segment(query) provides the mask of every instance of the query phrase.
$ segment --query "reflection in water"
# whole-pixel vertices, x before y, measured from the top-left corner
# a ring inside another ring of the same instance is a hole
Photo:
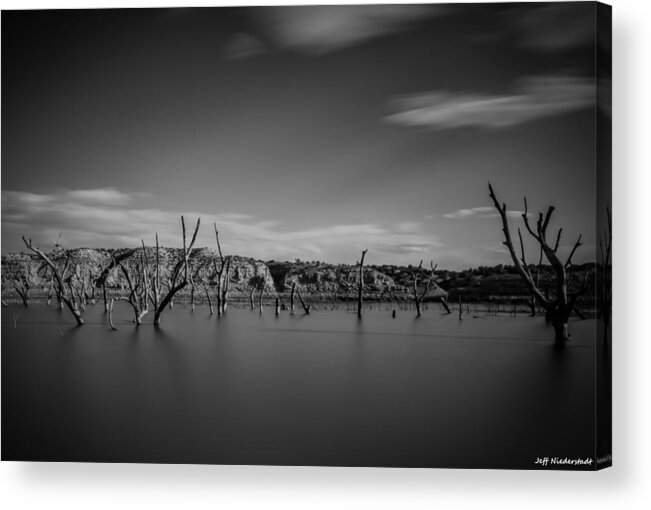
[[[12,327],[11,310],[2,310],[2,412],[3,457],[8,459],[210,463],[510,467],[532,468],[536,456],[594,457],[595,357],[605,353],[594,346],[595,321],[572,323],[573,340],[563,352],[552,349],[553,335],[541,319],[496,317],[458,321],[457,317],[426,312],[418,321],[408,313],[368,312],[360,321],[354,313],[327,311],[295,315],[232,309],[223,316],[209,316],[205,308],[190,309],[180,305],[167,312],[160,329],[148,324],[135,328],[127,309],[116,309],[114,319],[119,331],[109,331],[101,306],[89,308],[87,326],[73,327],[53,308],[35,307],[23,313],[17,329]]]

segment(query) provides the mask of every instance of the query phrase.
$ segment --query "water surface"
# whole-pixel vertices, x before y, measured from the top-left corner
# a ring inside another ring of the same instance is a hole
[[[595,347],[596,323],[592,320],[572,322],[573,340],[563,352],[553,349],[552,331],[541,318],[516,317],[459,318],[430,310],[418,320],[411,312],[367,312],[361,321],[350,312],[320,311],[308,316],[230,309],[224,317],[209,317],[207,309],[178,306],[164,314],[160,330],[148,324],[135,328],[126,304],[117,304],[113,319],[119,331],[109,330],[101,305],[88,308],[85,327],[74,326],[68,313],[38,305],[26,310],[17,306],[2,309],[2,460],[387,466],[442,467],[502,467],[533,468],[536,457],[595,457],[595,379],[605,351]]]

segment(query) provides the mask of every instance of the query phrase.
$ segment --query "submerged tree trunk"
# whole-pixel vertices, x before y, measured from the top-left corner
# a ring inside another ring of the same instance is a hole
[[[29,299],[28,295],[28,291],[25,289],[15,288],[16,291],[19,295],[25,308],[28,308],[28,299]]]
[[[205,292],[207,300],[208,306],[209,304],[210,315],[211,317],[214,313],[214,312],[212,303],[208,289],[205,289]]]
[[[421,317],[421,303],[425,297],[435,277],[435,272],[437,265],[435,266],[432,261],[430,265],[431,270],[430,275],[421,293],[420,294],[418,289],[419,285],[419,278],[422,274],[422,267],[423,261],[421,260],[417,269],[417,270],[412,273],[413,283],[413,287],[414,295],[413,297],[416,308],[417,313],[417,317]]]
[[[54,274],[52,274],[50,280],[48,293],[47,297],[47,301],[46,306],[50,306],[53,293],[54,285]]]
[[[217,301],[218,315],[221,315],[226,312],[228,295],[230,263],[231,261],[230,257],[224,257],[221,248],[218,231],[215,222],[214,227],[216,242],[218,249],[220,261],[220,268],[217,274]]]
[[[360,319],[362,316],[363,291],[364,280],[363,282],[363,269],[364,259],[366,254],[368,250],[366,248],[362,253],[361,259],[359,263],[359,277],[358,288],[357,311],[357,315]]]
[[[555,346],[560,348],[564,347],[566,343],[570,338],[568,326],[568,322],[554,321],[553,325],[555,333]]]
[[[230,280],[229,274],[230,274],[231,259],[230,256],[226,258],[225,265],[225,272],[223,278],[222,290],[221,303],[222,315],[226,311],[228,304],[228,299]]]
[[[301,295],[300,291],[297,291],[297,295],[302,306],[306,315],[309,315],[310,313],[310,305],[306,305]]]
[[[140,308],[139,303],[135,301],[132,301],[128,298],[118,298],[119,300],[123,300],[130,304],[132,308],[134,316],[134,323],[138,326],[142,324],[142,320],[150,311],[146,308],[144,309]],[[111,307],[114,300],[115,299],[111,299]]]
[[[117,331],[117,328],[114,326],[112,318],[112,314],[114,302],[114,299],[111,299],[108,311],[108,316],[109,324],[112,330]]]
[[[73,304],[69,299],[63,296],[62,295],[62,300],[68,308],[74,317],[78,325],[84,325],[84,320],[83,320],[81,311],[76,307]]]
[[[104,309],[105,313],[108,313],[109,309],[109,304],[107,300],[106,282],[105,279],[102,285],[102,291],[103,295]]]

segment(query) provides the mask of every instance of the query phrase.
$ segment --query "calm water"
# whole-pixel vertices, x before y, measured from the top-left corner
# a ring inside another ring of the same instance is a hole
[[[270,308],[261,316],[257,311],[230,309],[225,317],[209,317],[205,307],[193,311],[180,305],[165,314],[160,331],[149,324],[134,328],[127,305],[118,303],[113,319],[119,331],[109,331],[101,305],[89,308],[85,327],[74,327],[68,313],[37,305],[28,310],[15,306],[2,309],[2,459],[80,461],[383,466],[496,467],[534,468],[535,457],[595,457],[595,367],[602,367],[604,350],[594,345],[595,321],[572,322],[573,341],[562,353],[552,348],[552,332],[540,318],[519,317],[459,318],[430,311],[420,319],[405,311],[392,320],[389,312],[368,312],[360,322],[353,313],[330,311],[275,317]]]

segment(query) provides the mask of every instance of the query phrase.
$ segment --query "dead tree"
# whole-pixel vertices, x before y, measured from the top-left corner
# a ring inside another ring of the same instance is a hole
[[[612,307],[612,265],[611,261],[612,251],[612,218],[610,208],[607,208],[607,225],[599,242],[601,270],[598,286],[599,292],[599,307],[601,318],[603,323],[604,339],[605,344],[607,341],[607,336],[611,321]]]
[[[85,301],[83,299],[83,295],[81,292],[81,286],[80,282],[78,278],[78,267],[76,266],[74,271],[70,275],[65,278],[64,282],[67,286],[69,293],[70,299],[74,307],[78,309],[83,313],[86,309],[85,305]]]
[[[250,303],[250,307],[252,311],[255,307],[254,295],[255,293],[256,287],[252,286],[250,286],[249,293]]]
[[[63,303],[61,300],[58,290],[55,285],[54,273],[46,263],[44,263],[37,269],[37,275],[42,275],[43,279],[49,279],[47,296],[45,305],[50,306],[53,294],[56,293],[57,300],[59,309],[63,309]],[[58,263],[57,257],[60,258],[65,258],[66,255],[61,246],[61,240],[62,232],[60,232],[57,242],[54,243],[54,249],[50,256],[50,258],[53,262]]]
[[[160,252],[158,235],[156,232],[155,237],[155,255],[153,271],[150,272],[150,289],[151,287],[150,299],[154,310],[158,310],[160,304],[161,298],[160,268]]]
[[[108,311],[108,319],[111,330],[116,331],[117,331],[117,328],[113,325],[112,315],[114,303],[113,297],[110,301],[110,303]]]
[[[265,279],[262,275],[256,274],[250,278],[248,284],[250,288],[250,292],[251,308],[255,308],[253,296],[256,291],[259,293],[258,302],[260,313],[262,313],[263,309],[263,296],[266,285]]]
[[[191,310],[194,311],[195,309],[195,290],[194,275],[191,269],[190,272],[189,276],[190,294],[190,302]]]
[[[47,297],[47,306],[50,306],[51,301],[53,293],[54,285],[54,275],[52,271],[48,271],[50,272],[50,276],[48,292]]]
[[[174,286],[174,282],[172,281],[172,277],[171,275],[164,281],[164,286],[166,287],[168,294]],[[169,308],[173,309],[174,305],[174,301],[173,297],[169,300],[168,304]]]
[[[190,270],[189,282],[190,284],[190,298],[191,310],[195,311],[195,300],[196,280],[200,277],[200,273],[202,269],[203,265],[198,265],[194,271]]]
[[[204,294],[210,310],[210,316],[214,315],[214,311],[210,294],[210,286],[217,274],[215,270],[211,272],[208,267],[212,265],[214,270],[216,265],[214,260],[201,260],[196,263],[195,269],[192,273],[192,279],[191,284],[194,288],[193,293],[197,296]],[[196,299],[192,299],[192,292],[191,295],[191,305]]]
[[[295,308],[294,297],[296,289],[296,282],[294,281],[293,280],[292,284],[290,296],[290,310],[292,314],[295,310]]]
[[[210,312],[210,316],[214,315],[214,311],[208,287],[206,286],[204,290],[205,290],[205,293],[206,297]]]
[[[417,312],[417,317],[421,317],[421,303],[424,298],[429,290],[435,276],[434,272],[437,266],[433,265],[433,262],[430,262],[431,273],[422,291],[419,294],[419,277],[422,276],[422,265],[423,261],[421,260],[418,267],[416,271],[412,272],[413,281],[414,289],[414,295],[413,297]]]
[[[56,293],[56,295],[59,309],[62,309],[63,305],[60,298],[57,287],[56,288],[55,283],[54,274],[50,268],[45,262],[37,270],[37,275],[41,276],[43,280],[48,280],[48,289],[46,299],[46,306],[50,306],[52,298]],[[56,263],[60,262],[56,257],[56,252],[50,254],[50,258]]]
[[[219,269],[216,271],[217,283],[217,311],[219,316],[224,313],[227,307],[227,303],[230,279],[229,276],[231,261],[231,257],[224,257],[221,248],[218,231],[215,222],[214,228],[220,263]]]
[[[297,295],[302,306],[306,315],[310,315],[310,311],[311,305],[307,305],[303,299],[299,290],[297,290]]]
[[[104,279],[101,284],[102,292],[102,297],[104,305],[104,312],[107,313],[109,312],[109,305],[107,299],[107,292],[106,279]]]
[[[138,249],[134,248],[121,251],[117,253],[113,252],[109,263],[104,267],[99,267],[99,276],[95,279],[93,284],[96,289],[101,287],[105,313],[109,313],[109,302],[107,296],[107,281],[111,273],[119,266],[121,262],[126,260],[132,256]],[[143,243],[143,252],[144,250],[144,241]]]
[[[90,295],[86,296],[88,301],[94,304],[95,302],[95,287],[93,284],[95,277],[91,268],[89,268],[88,271],[88,279],[90,291]]]
[[[87,302],[86,297],[87,296],[86,289],[86,279],[83,274],[80,264],[75,264],[74,271],[67,280],[70,290],[72,294],[78,302],[78,304],[82,311],[85,311]]]
[[[134,316],[134,322],[138,325],[142,324],[143,317],[149,313],[150,291],[148,280],[148,264],[144,242],[142,240],[142,248],[140,251],[140,263],[130,263],[123,261],[118,262],[118,266],[122,272],[127,282],[128,288],[128,295],[117,298],[130,304],[133,310]]]
[[[70,264],[70,258],[67,254],[63,268],[57,267],[53,261],[41,250],[33,244],[31,239],[28,241],[23,235],[22,239],[26,247],[31,251],[39,256],[41,260],[47,264],[49,268],[53,271],[56,282],[57,289],[62,301],[68,308],[75,319],[78,325],[83,325],[84,321],[82,317],[82,313],[74,297],[74,293],[71,290],[70,285],[66,286],[66,281],[69,281],[67,275]]]
[[[570,337],[568,329],[568,322],[579,296],[585,288],[573,294],[568,293],[567,268],[571,266],[572,259],[577,249],[582,245],[580,234],[564,263],[559,257],[558,253],[562,232],[562,228],[558,230],[554,244],[550,244],[547,238],[547,232],[551,218],[555,208],[551,205],[545,214],[540,212],[534,229],[529,223],[527,201],[525,196],[524,203],[523,222],[527,231],[539,244],[556,275],[556,292],[553,298],[543,294],[534,280],[532,273],[526,262],[524,244],[520,228],[518,234],[520,249],[520,256],[517,255],[512,239],[508,222],[506,204],[499,202],[489,182],[489,195],[501,218],[504,237],[503,243],[507,248],[516,270],[542,307],[546,310],[546,314],[555,329],[555,345],[562,348]]]
[[[24,270],[22,269],[17,272],[16,276],[16,280],[13,284],[14,289],[21,299],[24,307],[26,308],[28,307],[29,295],[31,289],[33,278],[31,266],[28,262]]]
[[[364,280],[363,276],[363,269],[364,259],[366,254],[368,250],[364,249],[360,260],[358,264],[359,264],[358,292],[357,307],[357,315],[360,319],[362,316],[363,291]]]
[[[451,314],[452,313],[446,298],[445,296],[441,296],[439,300],[444,308],[448,314]]]
[[[221,301],[222,315],[226,311],[228,304],[228,299],[230,283],[230,271],[232,263],[232,257],[230,256],[225,257],[224,271],[221,289]]]
[[[265,288],[265,286],[264,284],[260,286],[259,291],[259,309],[261,315],[263,312],[263,296]]]
[[[538,263],[536,267],[536,274],[535,283],[536,287],[540,288],[540,272],[543,259],[543,250],[541,245],[539,253],[539,258]],[[537,302],[535,294],[531,293],[528,300],[528,304],[530,309],[530,313],[531,317],[535,317],[537,313]]]
[[[188,285],[190,277],[190,273],[189,266],[193,248],[196,240],[200,225],[200,219],[198,219],[196,225],[190,244],[186,244],[186,231],[184,217],[181,216],[183,243],[183,247],[182,258],[178,262],[173,269],[169,280],[170,286],[168,292],[159,300],[159,296],[156,297],[157,306],[154,317],[154,325],[159,326],[161,321],[161,317],[165,309],[172,300],[176,294]],[[159,267],[158,240],[157,240],[156,261],[157,259],[155,280],[158,280],[160,268]]]

